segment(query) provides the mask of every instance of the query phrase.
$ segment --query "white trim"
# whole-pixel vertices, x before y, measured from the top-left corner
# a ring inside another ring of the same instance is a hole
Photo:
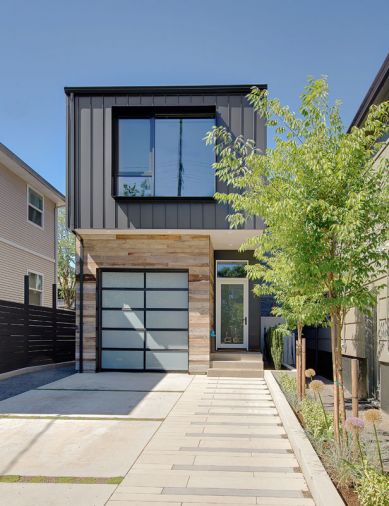
[[[21,246],[14,242],[0,237],[0,242],[16,248],[28,253],[36,256],[43,259],[51,262],[55,264],[55,259],[49,257],[31,250],[22,246]]]
[[[31,185],[27,184],[27,221],[28,223],[33,225],[42,230],[44,230],[44,224],[45,204],[44,195],[42,194],[33,187]],[[37,208],[37,207],[30,203],[29,198],[29,191],[30,189],[42,198],[42,209]],[[42,225],[39,225],[29,219],[29,208],[30,206],[35,210],[41,213],[42,213]]]
[[[248,329],[249,325],[248,296],[248,278],[229,278],[217,278],[216,285],[216,349],[241,348],[248,350]],[[243,344],[223,344],[222,346],[221,339],[221,286],[224,284],[239,284],[243,285],[243,306],[244,318],[245,320],[243,326]]]
[[[29,291],[32,290],[41,294],[40,306],[43,306],[44,286],[44,274],[39,272],[27,269],[27,275],[33,274],[42,278],[42,287],[40,290],[36,288],[33,288],[29,286]]]

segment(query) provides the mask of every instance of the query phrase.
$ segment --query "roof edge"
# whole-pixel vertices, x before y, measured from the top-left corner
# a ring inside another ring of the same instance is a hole
[[[79,95],[124,94],[156,95],[161,94],[165,95],[183,93],[193,94],[212,93],[216,94],[220,93],[227,94],[245,94],[249,93],[252,87],[257,87],[261,89],[267,89],[267,84],[241,84],[237,85],[201,85],[147,86],[120,86],[66,87],[64,89],[66,95],[75,94]]]
[[[348,131],[350,131],[353,126],[360,126],[363,122],[368,111],[368,110],[373,103],[386,81],[389,77],[389,52],[384,61],[376,75],[370,87],[357,111],[349,127]]]
[[[0,151],[23,169],[30,175],[33,177],[49,190],[51,192],[55,194],[57,198],[57,201],[62,201],[62,205],[65,205],[66,197],[50,183],[13,152],[2,143],[0,141]]]

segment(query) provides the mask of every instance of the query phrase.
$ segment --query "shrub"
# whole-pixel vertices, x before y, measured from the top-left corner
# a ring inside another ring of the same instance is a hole
[[[283,392],[286,398],[295,411],[298,411],[299,403],[297,395],[297,383],[296,378],[294,375],[286,373],[282,373],[278,375],[278,381]]]
[[[289,334],[289,331],[282,325],[277,326],[269,328],[267,332],[267,336],[270,347],[270,350],[275,369],[281,369],[282,364],[283,352],[283,341],[285,336]]]
[[[365,469],[361,479],[357,481],[356,490],[358,497],[362,506],[388,506],[389,502],[389,479],[388,475],[382,474],[375,469],[370,467]]]

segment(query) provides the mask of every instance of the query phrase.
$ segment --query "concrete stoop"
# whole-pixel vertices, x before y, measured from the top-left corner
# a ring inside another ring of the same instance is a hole
[[[207,372],[208,377],[227,377],[250,378],[262,378],[264,377],[262,353],[253,352],[234,352],[216,352],[211,354],[210,367]]]

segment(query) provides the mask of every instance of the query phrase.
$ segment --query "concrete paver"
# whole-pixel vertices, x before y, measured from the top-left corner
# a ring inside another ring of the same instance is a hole
[[[21,483],[15,484],[0,483],[0,504],[10,506],[97,506],[104,505],[111,495],[115,488],[115,485],[109,485],[61,484],[52,484],[48,483],[42,484]]]
[[[28,476],[57,476],[102,477],[124,476],[154,433],[160,424],[152,421],[133,422],[104,420],[92,420],[0,419],[0,431],[2,441],[0,447],[0,475],[14,474]]]

